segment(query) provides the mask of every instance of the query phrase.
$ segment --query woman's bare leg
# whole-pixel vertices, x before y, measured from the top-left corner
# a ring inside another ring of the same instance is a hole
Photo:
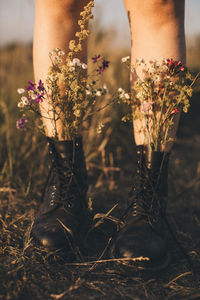
[[[79,28],[77,23],[80,17],[80,13],[88,2],[87,0],[36,0],[35,7],[35,15],[34,38],[33,50],[34,64],[34,72],[36,81],[41,80],[45,82],[49,66],[50,65],[49,52],[58,47],[66,53],[68,50],[69,40],[74,39],[75,33]],[[43,121],[47,136],[54,137],[54,126],[52,122],[44,117]],[[83,50],[79,56],[82,61],[87,61],[87,48],[86,43],[83,46]],[[59,139],[62,139],[62,128],[61,124],[57,121],[56,127]],[[48,104],[44,102],[43,107],[45,111],[49,111],[51,107],[48,107]]]
[[[184,16],[185,0],[143,0],[145,1],[137,0],[124,0],[125,5],[129,19],[130,25],[132,43],[131,52],[131,59],[133,64],[136,59],[142,59],[147,63],[151,60],[156,60],[160,61],[164,58],[172,58],[176,60],[180,60],[185,64],[185,43],[184,20]],[[134,133],[136,144],[141,145],[146,144],[145,135],[141,129],[144,125],[142,121],[136,120],[134,123]],[[170,137],[175,138],[180,115],[176,115],[173,127],[170,132]],[[173,143],[171,142],[166,145],[163,150],[167,152],[171,150]],[[132,84],[133,82],[135,78],[132,78]]]

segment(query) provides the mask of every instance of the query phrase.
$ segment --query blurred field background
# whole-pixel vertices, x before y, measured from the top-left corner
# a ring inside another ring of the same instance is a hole
[[[200,299],[199,276],[193,277],[191,271],[191,267],[172,241],[172,265],[161,275],[151,275],[142,279],[133,265],[111,264],[105,264],[101,266],[70,267],[61,262],[49,262],[48,258],[52,255],[39,248],[34,248],[31,241],[25,239],[24,236],[38,206],[47,171],[46,155],[47,151],[45,138],[34,127],[32,132],[28,131],[19,132],[16,128],[16,121],[18,117],[18,110],[17,105],[19,98],[16,89],[25,86],[29,79],[33,79],[32,60],[32,44],[14,42],[1,46],[0,51],[0,190],[1,210],[0,214],[1,228],[0,239],[1,265],[0,276],[1,280],[0,299],[123,299]],[[122,124],[121,119],[122,112],[128,108],[115,105],[107,108],[91,118],[88,129],[84,134],[85,150],[90,182],[89,195],[95,210],[106,211],[119,201],[119,207],[116,214],[125,206],[128,193],[128,187],[131,183],[135,163],[134,150],[134,144],[131,124]],[[196,88],[191,101],[191,107],[188,115],[182,115],[177,139],[172,156],[169,178],[170,190],[169,209],[170,219],[180,241],[199,272],[200,266],[200,144],[200,88]],[[103,54],[110,62],[110,67],[106,72],[103,79],[111,92],[120,87],[129,90],[129,73],[121,63],[121,57],[129,55],[130,50],[127,44],[123,46],[116,42],[117,32],[113,29],[104,31],[97,21],[92,27],[92,34],[89,41],[89,57],[95,54]],[[200,35],[187,38],[187,65],[195,74],[200,70]],[[105,97],[98,100],[97,107],[101,107],[108,103],[109,99]],[[97,135],[97,128],[100,122],[106,124],[101,134]],[[62,298],[51,294],[59,294],[66,291]]]

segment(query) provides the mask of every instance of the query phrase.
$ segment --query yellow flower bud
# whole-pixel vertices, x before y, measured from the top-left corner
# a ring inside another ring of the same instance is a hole
[[[69,48],[72,52],[73,51],[75,47],[75,42],[76,44],[75,40],[70,40],[69,44]]]

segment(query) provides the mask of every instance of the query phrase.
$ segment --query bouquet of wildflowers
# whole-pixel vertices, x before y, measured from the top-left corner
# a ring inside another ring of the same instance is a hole
[[[17,129],[25,129],[35,123],[44,131],[42,120],[45,118],[49,119],[53,125],[55,138],[58,138],[57,125],[58,121],[62,126],[62,139],[72,139],[79,134],[81,124],[88,114],[88,109],[94,105],[97,97],[107,93],[107,86],[99,86],[99,76],[109,67],[109,63],[102,55],[97,55],[92,58],[95,68],[90,75],[87,75],[87,65],[79,60],[78,55],[82,50],[82,44],[89,34],[87,27],[88,20],[92,17],[92,9],[94,5],[94,1],[90,1],[84,8],[80,15],[81,19],[77,22],[81,30],[76,33],[75,39],[70,41],[69,46],[69,51],[66,56],[63,50],[56,48],[49,54],[51,62],[46,82],[35,82],[29,81],[29,85],[25,89],[19,88],[18,93],[22,96],[18,106],[22,115],[17,122]]]
[[[155,151],[161,151],[166,143],[173,140],[169,136],[169,131],[174,123],[175,115],[182,111],[186,113],[190,105],[189,100],[192,97],[193,85],[198,76],[194,77],[180,61],[176,61],[172,59],[163,59],[161,63],[155,61],[151,61],[147,64],[142,60],[136,60],[135,66],[130,66],[130,57],[122,58],[122,62],[127,64],[135,81],[130,95],[120,88],[118,91],[119,97],[122,101],[127,104],[132,108],[132,112],[123,117],[123,122],[132,119],[141,121],[141,132],[143,132],[146,138],[148,149]],[[138,75],[138,68],[142,73],[141,79]]]

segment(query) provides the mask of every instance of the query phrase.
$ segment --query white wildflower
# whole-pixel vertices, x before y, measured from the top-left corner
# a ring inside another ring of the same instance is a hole
[[[22,88],[18,88],[20,89],[17,89],[18,94],[22,94],[26,91]]]
[[[127,99],[129,99],[130,98],[128,93],[124,93],[126,92],[121,88],[118,89],[119,97],[121,99],[125,98],[124,97]],[[125,95],[126,95],[127,96],[125,96]]]
[[[121,88],[119,88],[118,91],[118,93],[124,93],[124,90]]]
[[[34,93],[32,90],[31,90],[29,92],[28,90],[28,94],[31,98]]]
[[[37,97],[37,95],[33,93],[31,96],[32,100],[35,100]]]
[[[160,82],[160,77],[161,76],[157,75],[155,77],[155,82]]]
[[[80,59],[76,58],[74,58],[73,61],[74,65],[81,66]]]
[[[24,105],[28,105],[29,103],[28,98],[24,96],[20,98],[22,99],[21,100]]]
[[[96,96],[101,96],[101,91],[97,91],[96,94]]]
[[[23,102],[19,102],[17,106],[20,108],[23,108],[24,106]]]
[[[127,100],[131,98],[130,97],[128,93],[125,93],[124,96]]]
[[[58,56],[64,56],[65,54],[65,52],[61,50],[58,52]]]
[[[86,95],[91,95],[91,91],[90,90],[86,90]]]
[[[123,57],[121,60],[122,63],[124,63],[128,61],[129,59],[130,61],[130,56],[125,56],[127,57]]]
[[[82,69],[87,69],[88,68],[87,64],[83,63],[81,65]]]

